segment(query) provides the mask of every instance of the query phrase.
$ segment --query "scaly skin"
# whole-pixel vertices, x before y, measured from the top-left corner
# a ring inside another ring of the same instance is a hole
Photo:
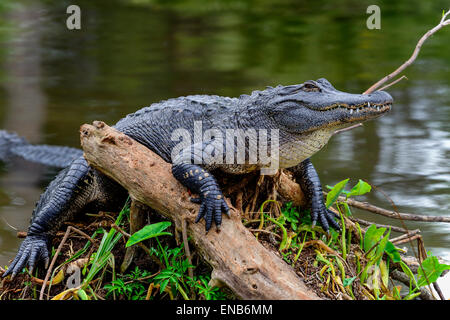
[[[289,170],[293,173],[296,180],[299,184],[309,200],[311,207],[311,217],[313,226],[319,219],[322,226],[325,230],[328,230],[330,225],[337,230],[340,230],[340,225],[335,221],[333,212],[327,209],[323,201],[322,193],[322,189],[319,177],[309,158]]]
[[[199,197],[191,200],[201,205],[196,221],[204,219],[207,232],[211,227],[213,220],[218,228],[222,222],[222,212],[229,213],[229,209],[212,171],[216,169],[233,174],[266,169],[270,166],[263,161],[259,152],[255,161],[249,161],[255,153],[251,146],[255,139],[250,130],[271,130],[269,141],[275,141],[274,130],[279,134],[279,167],[291,170],[303,189],[310,202],[313,223],[319,222],[326,231],[331,226],[339,230],[339,225],[324,205],[320,180],[308,158],[323,147],[336,129],[378,117],[391,109],[392,97],[385,92],[379,91],[369,95],[350,94],[336,90],[326,79],[321,79],[297,85],[272,87],[236,98],[201,95],[176,98],[151,105],[125,117],[116,124],[115,128],[136,140],[172,164],[172,172],[175,178]],[[84,158],[78,157],[66,168],[60,172],[41,197],[33,214],[27,237],[22,244],[16,257],[4,275],[16,275],[26,264],[32,269],[39,260],[48,261],[48,241],[62,223],[82,211],[88,204],[103,208],[111,206],[114,201],[120,199],[116,194],[126,194],[119,186],[88,166]],[[226,143],[225,137],[228,129],[235,129],[236,139],[249,142],[240,146]],[[227,156],[238,156],[243,149],[245,162],[227,160]],[[270,154],[276,154],[276,146],[270,145]]]
[[[28,161],[43,164],[49,166],[60,168],[64,168],[70,165],[72,161],[82,156],[83,152],[79,149],[63,146],[39,145],[31,145],[23,138],[14,133],[10,133],[0,129],[0,161],[8,162],[11,157],[20,157]]]

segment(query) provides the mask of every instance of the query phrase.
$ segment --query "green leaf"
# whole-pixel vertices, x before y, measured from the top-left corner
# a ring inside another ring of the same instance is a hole
[[[401,300],[401,297],[399,289],[395,286],[394,286],[392,290],[393,297],[398,300]]]
[[[155,237],[165,235],[171,235],[171,233],[167,232],[162,232],[171,225],[171,222],[165,221],[161,222],[160,222],[153,224],[148,225],[143,228],[132,235],[128,240],[125,247],[129,247],[136,244],[136,243]]]
[[[82,300],[90,300],[87,294],[83,289],[79,289],[77,292],[78,297]]]
[[[337,199],[343,191],[345,187],[349,180],[350,179],[345,179],[336,184],[331,191],[328,192],[326,202],[326,207],[329,208]]]
[[[380,273],[382,282],[384,286],[384,287],[388,288],[389,276],[389,272],[388,268],[386,264],[383,260],[381,260],[379,265],[380,269]]]
[[[350,208],[347,202],[343,202],[342,204],[345,210],[344,212],[347,217],[351,217],[352,215]]]
[[[365,283],[366,279],[368,278],[368,274],[372,267],[371,267],[374,263],[374,261],[369,261],[361,273],[360,279],[361,283]]]
[[[367,252],[379,241],[386,230],[386,228],[377,228],[376,225],[372,224],[367,230],[364,239],[363,247],[365,252]],[[373,256],[375,255],[374,250],[373,248],[372,251],[371,255]]]
[[[163,280],[160,284],[160,293],[162,293],[166,287],[169,282],[170,279],[167,279]]]
[[[343,282],[343,286],[345,287],[351,285],[353,281],[358,277],[356,276],[349,278],[345,278]]]
[[[399,253],[397,249],[392,243],[393,242],[388,241],[386,244],[385,251],[387,255],[391,258],[394,263],[397,263],[401,261],[401,258]]]
[[[405,299],[403,300],[412,300],[417,297],[422,293],[420,292],[416,292],[418,293],[413,293],[409,294],[403,298]]]
[[[404,273],[410,278],[410,282],[413,282],[416,288],[417,287],[418,289],[418,284],[416,279],[413,273],[409,267],[402,261],[399,262],[399,263]]]
[[[371,191],[371,186],[367,183],[360,179],[359,179],[358,183],[346,194],[347,196],[347,198],[351,196],[356,196],[365,194]]]
[[[422,262],[422,266],[418,268],[418,286],[420,287],[428,285],[428,280],[430,284],[436,281],[441,275],[443,271],[450,269],[450,265],[440,264],[436,256],[430,256]]]
[[[387,244],[389,237],[391,228],[390,230],[390,227],[387,233],[380,241],[376,249],[376,259],[378,264],[379,264],[383,255],[385,251],[385,248]]]

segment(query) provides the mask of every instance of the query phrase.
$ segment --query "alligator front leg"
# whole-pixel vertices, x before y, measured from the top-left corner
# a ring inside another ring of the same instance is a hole
[[[311,206],[311,216],[313,227],[317,222],[319,220],[324,230],[328,232],[330,224],[335,230],[340,230],[340,225],[335,221],[333,212],[327,209],[324,203],[322,188],[319,177],[310,159],[307,159],[296,166],[288,169],[293,172],[296,180],[300,185]]]
[[[186,187],[193,192],[199,194],[199,198],[191,198],[191,202],[200,203],[201,205],[195,222],[199,222],[201,218],[205,218],[205,228],[208,232],[212,225],[213,217],[217,228],[219,229],[222,222],[222,211],[229,215],[229,208],[225,201],[224,197],[216,180],[209,172],[198,165],[192,164],[178,164],[172,166],[172,172],[175,178],[179,181]]]
[[[192,192],[198,194],[200,198],[191,198],[192,202],[201,204],[195,223],[200,221],[201,217],[205,219],[205,228],[207,232],[211,229],[213,218],[218,230],[222,222],[222,212],[225,212],[229,217],[229,208],[225,200],[221,190],[214,176],[199,164],[211,163],[211,159],[207,156],[214,152],[213,143],[203,143],[199,145],[194,145],[182,150],[173,162],[172,171],[175,178]],[[205,150],[209,152],[202,152]]]

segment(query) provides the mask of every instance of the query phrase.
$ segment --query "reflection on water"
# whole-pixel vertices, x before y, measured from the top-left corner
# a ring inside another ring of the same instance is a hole
[[[4,0],[0,6],[0,127],[15,131],[34,142],[62,145],[79,146],[78,129],[81,124],[99,119],[111,124],[126,114],[163,99],[190,94],[214,94],[235,96],[271,85],[297,83],[326,76],[340,91],[361,92],[408,58],[419,36],[436,24],[446,3],[418,1],[397,1],[393,4],[386,2],[381,5],[382,30],[365,29],[366,9],[370,2],[345,0],[333,5],[328,2],[261,1],[255,7],[244,1],[194,1],[167,3],[156,0],[125,0],[108,2],[78,1],[82,11],[82,31],[70,31],[65,28],[66,2],[46,0],[22,1]],[[392,198],[401,212],[434,215],[449,215],[450,175],[448,161],[450,150],[449,120],[450,116],[450,31],[442,30],[425,44],[417,62],[405,72],[409,79],[389,90],[396,101],[391,113],[358,129],[335,136],[324,149],[312,158],[324,183],[330,185],[348,177],[355,183],[360,177],[378,186]],[[56,171],[37,165],[16,161],[7,165],[0,165],[0,265],[5,265],[15,253],[20,243],[13,228],[26,230],[35,201]],[[406,222],[409,229],[422,229],[426,245],[433,253],[450,258],[449,224]],[[374,192],[365,199],[389,209],[389,201],[380,193]],[[355,212],[359,217],[400,226],[399,222],[361,212]]]

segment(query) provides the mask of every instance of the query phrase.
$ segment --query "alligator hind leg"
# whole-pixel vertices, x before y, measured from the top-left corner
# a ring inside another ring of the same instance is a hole
[[[92,185],[91,176],[88,174],[90,169],[83,157],[80,157],[72,162],[70,166],[60,172],[47,188],[40,198],[33,213],[30,226],[27,232],[27,236],[20,246],[18,253],[13,261],[3,276],[4,277],[9,274],[16,275],[28,264],[31,273],[38,261],[44,260],[47,265],[49,258],[49,253],[48,248],[50,237],[55,234],[61,225],[81,210],[91,196],[92,189],[85,186]]]
[[[288,169],[289,171],[293,172],[295,179],[300,185],[311,206],[311,217],[313,226],[319,220],[324,230],[328,232],[330,224],[335,230],[340,230],[340,225],[334,220],[334,213],[327,209],[324,203],[322,189],[319,177],[314,167],[308,158],[296,166]]]

